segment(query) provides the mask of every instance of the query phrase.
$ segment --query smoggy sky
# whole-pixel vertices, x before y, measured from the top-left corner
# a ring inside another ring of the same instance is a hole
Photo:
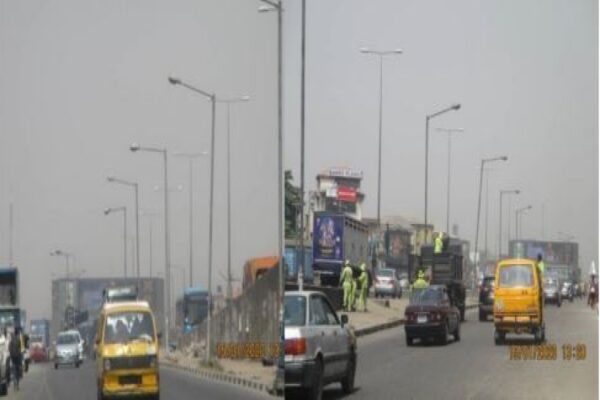
[[[22,302],[30,318],[50,316],[50,278],[64,274],[64,260],[48,255],[55,248],[74,253],[73,269],[85,269],[84,277],[123,275],[122,214],[103,215],[105,207],[127,205],[129,235],[134,236],[133,190],[106,182],[107,175],[140,182],[140,209],[158,214],[153,220],[153,271],[164,275],[163,194],[152,189],[163,182],[162,156],[152,153],[130,153],[129,146],[133,141],[148,146],[166,146],[170,152],[210,150],[210,103],[196,94],[166,82],[170,73],[221,97],[249,95],[252,101],[231,107],[232,272],[239,279],[246,258],[277,253],[276,63],[276,15],[256,12],[261,2],[245,0],[164,1],[24,1],[0,0],[0,265],[9,262],[8,229],[9,201],[14,202],[14,261],[21,273]],[[226,107],[217,105],[215,168],[214,260],[213,288],[226,285],[220,274],[226,272]],[[171,264],[186,268],[186,284],[188,261],[188,164],[184,159],[169,157],[170,186],[184,185],[182,192],[171,192]],[[208,212],[210,159],[206,158],[195,161],[194,283],[207,285]],[[149,218],[140,218],[140,256],[142,276],[149,273]],[[173,270],[173,286],[176,293],[181,291],[181,271]]]
[[[306,188],[313,191],[317,172],[332,166],[347,166],[364,171],[365,215],[375,217],[377,204],[377,150],[379,85],[379,66],[377,58],[359,53],[361,47],[385,50],[401,48],[405,53],[384,59],[383,89],[382,215],[402,215],[424,221],[425,116],[460,101],[461,111],[445,114],[430,121],[430,155],[429,218],[440,230],[446,228],[447,136],[434,128],[464,128],[465,132],[452,137],[451,224],[459,225],[459,235],[474,244],[480,160],[505,154],[509,161],[489,164],[488,248],[496,254],[500,189],[521,189],[522,195],[512,198],[512,209],[532,204],[532,210],[523,216],[523,237],[534,239],[558,240],[558,232],[573,235],[580,244],[580,264],[585,274],[591,261],[598,256],[598,5],[595,0],[557,1],[508,1],[442,0],[410,1],[308,0],[306,8]],[[286,164],[298,182],[300,149],[300,2],[288,2],[285,24]],[[483,206],[479,242],[483,248],[485,211]],[[504,197],[504,234],[507,230],[508,197]]]

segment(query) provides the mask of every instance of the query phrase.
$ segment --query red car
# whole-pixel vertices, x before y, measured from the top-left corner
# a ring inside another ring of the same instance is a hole
[[[410,299],[409,305],[405,308],[405,333],[407,346],[412,346],[414,338],[419,338],[421,342],[430,338],[436,339],[440,344],[447,344],[449,334],[452,334],[456,342],[460,340],[460,312],[458,308],[450,302],[446,286],[440,285],[432,285],[424,289],[414,289]]]
[[[47,353],[45,348],[42,343],[31,343],[29,351],[31,360],[36,363],[40,362],[44,362],[47,361]]]

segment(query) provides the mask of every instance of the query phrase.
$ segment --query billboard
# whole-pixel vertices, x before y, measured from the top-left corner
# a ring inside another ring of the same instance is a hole
[[[411,233],[405,230],[388,230],[385,235],[386,251],[386,264],[393,266],[408,266],[409,260],[409,255],[411,251]]]
[[[548,264],[557,264],[568,265],[572,267],[578,267],[578,244],[571,242],[552,242],[528,240],[512,240],[509,245],[509,252],[512,257],[536,259],[538,254],[541,254],[544,260]]]
[[[342,262],[344,253],[343,242],[344,216],[340,215],[315,215],[313,230],[313,258],[314,262]]]
[[[337,197],[339,201],[355,203],[357,199],[357,193],[355,188],[341,186],[337,188]]]

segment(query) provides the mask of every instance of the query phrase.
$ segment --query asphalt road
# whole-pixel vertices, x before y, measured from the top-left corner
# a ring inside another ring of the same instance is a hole
[[[88,360],[78,369],[67,367],[54,370],[53,365],[48,363],[33,365],[21,383],[21,390],[17,393],[11,388],[7,399],[56,400],[75,400],[96,399],[96,384],[94,376],[95,372],[93,361]],[[165,400],[178,399],[176,400],[197,399],[200,393],[203,399],[268,399],[272,397],[257,391],[225,383],[208,380],[186,372],[166,367],[162,367],[160,372],[161,386],[161,399]]]
[[[531,345],[531,335],[507,336],[507,345],[495,346],[493,339],[493,322],[478,322],[476,310],[467,311],[467,321],[461,325],[461,341],[442,346],[431,344],[406,347],[403,326],[360,338],[358,342],[359,352],[355,391],[347,397],[343,395],[339,384],[327,385],[323,398],[328,399],[462,399],[598,399],[598,314],[585,306],[585,300],[566,303],[559,309],[551,305],[545,307],[547,344],[557,344],[558,356],[556,361],[520,360],[509,360],[509,345]],[[561,352],[562,344],[586,344],[588,357],[583,361],[564,361]]]

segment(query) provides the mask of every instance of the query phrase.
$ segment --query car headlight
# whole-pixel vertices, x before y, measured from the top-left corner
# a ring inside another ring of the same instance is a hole
[[[105,359],[104,362],[104,369],[105,371],[109,371],[111,368],[111,364],[109,359]]]

